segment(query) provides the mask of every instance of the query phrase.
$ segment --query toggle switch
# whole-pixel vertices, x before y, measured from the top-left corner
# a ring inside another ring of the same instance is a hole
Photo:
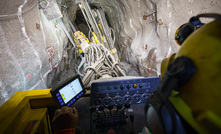
[[[117,106],[116,115],[121,108],[122,108],[122,104],[118,104]]]
[[[111,109],[112,110],[113,109],[113,105],[110,104],[110,106],[109,104],[107,108],[110,110],[110,115],[112,115]]]
[[[120,86],[121,91],[122,90],[126,87],[122,84],[121,86]]]
[[[131,85],[129,84],[126,86],[128,90],[131,88]]]

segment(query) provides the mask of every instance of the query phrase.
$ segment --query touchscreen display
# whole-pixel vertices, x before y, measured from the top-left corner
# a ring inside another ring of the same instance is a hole
[[[66,104],[74,97],[82,91],[83,89],[80,83],[79,79],[76,79],[70,83],[59,90],[59,92],[65,104]]]

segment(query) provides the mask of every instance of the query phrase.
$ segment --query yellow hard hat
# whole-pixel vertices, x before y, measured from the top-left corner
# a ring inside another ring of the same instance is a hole
[[[173,91],[173,92],[169,99],[176,110],[179,114],[193,129],[199,133],[221,133],[221,71],[221,23],[220,18],[212,22],[203,26],[192,33],[183,43],[177,54],[172,55],[170,58],[163,61],[161,70],[163,75],[166,71],[167,66],[174,60],[182,56],[190,58],[193,62],[195,66],[195,72],[188,82],[177,91]]]
[[[202,134],[207,133],[221,133],[221,103],[221,79],[221,16],[216,14],[201,14],[190,19],[191,21],[180,28],[181,30],[187,28],[191,30],[187,31],[189,35],[181,32],[181,34],[176,33],[176,36],[181,36],[176,39],[181,47],[177,53],[172,55],[171,57],[162,61],[161,68],[161,72],[162,78],[157,89],[152,96],[150,96],[146,104],[145,109],[146,116],[148,127],[152,133],[160,133],[179,134],[198,133]],[[199,23],[199,17],[212,17],[216,19],[208,24]]]

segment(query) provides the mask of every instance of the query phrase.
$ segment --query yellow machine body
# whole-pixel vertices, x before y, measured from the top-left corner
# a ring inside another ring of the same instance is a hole
[[[0,107],[0,134],[4,134],[21,133],[29,134],[39,133],[50,134],[52,133],[47,107],[51,107],[55,106],[55,104],[50,93],[50,89],[41,89],[43,90],[39,90],[25,91],[17,92],[6,102]]]

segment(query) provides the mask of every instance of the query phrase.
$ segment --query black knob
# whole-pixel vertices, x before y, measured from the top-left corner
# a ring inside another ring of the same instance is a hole
[[[95,112],[96,111],[96,107],[92,106],[90,108],[90,112]]]
[[[128,108],[130,108],[130,104],[128,103],[127,102],[124,106],[124,107],[120,112],[120,114],[124,114],[124,110]]]
[[[126,87],[123,85],[121,85],[120,88],[122,90]]]
[[[122,104],[118,104],[117,107],[117,109],[121,109],[122,108]]]
[[[108,105],[108,109],[111,110],[113,109],[113,105]]]
[[[129,84],[126,86],[128,90],[129,88],[130,90],[131,85]]]
[[[104,106],[103,105],[99,105],[98,108],[99,111],[103,111],[104,110]]]
[[[130,104],[128,103],[126,103],[125,106],[125,108],[130,108]]]

